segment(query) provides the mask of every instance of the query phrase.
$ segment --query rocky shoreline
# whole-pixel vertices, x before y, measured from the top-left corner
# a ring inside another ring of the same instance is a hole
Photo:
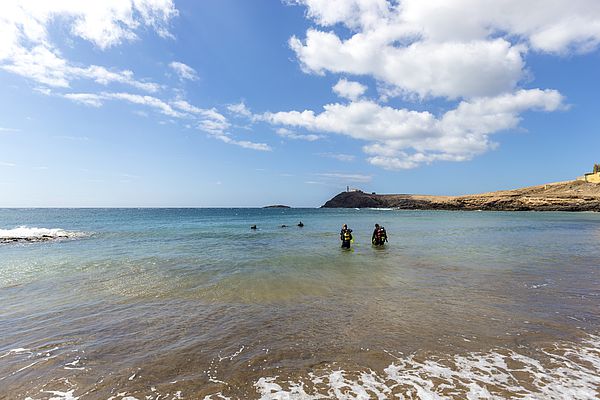
[[[70,239],[70,237],[66,235],[53,236],[49,235],[43,235],[35,237],[12,237],[0,238],[0,244],[13,243],[25,242],[29,243],[34,242],[41,242]]]
[[[340,193],[325,203],[321,208],[386,208],[428,210],[457,210],[516,211],[593,211],[600,212],[600,184],[591,183],[580,181],[567,181],[518,189],[460,196],[441,196],[402,194],[370,194],[358,191]]]

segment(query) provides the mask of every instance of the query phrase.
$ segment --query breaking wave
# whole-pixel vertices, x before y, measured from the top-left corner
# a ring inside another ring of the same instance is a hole
[[[11,229],[0,229],[0,243],[25,242],[33,242],[66,239],[78,239],[89,235],[83,232],[68,231],[58,228],[44,228],[34,227],[21,226]]]

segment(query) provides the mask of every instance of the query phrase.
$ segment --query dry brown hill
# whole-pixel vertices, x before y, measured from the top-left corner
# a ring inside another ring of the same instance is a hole
[[[342,192],[327,202],[321,207],[328,208],[386,208],[419,209],[464,210],[528,211],[600,211],[600,185],[581,181],[566,181],[517,189],[462,196],[441,196],[402,194],[370,194],[362,192]]]

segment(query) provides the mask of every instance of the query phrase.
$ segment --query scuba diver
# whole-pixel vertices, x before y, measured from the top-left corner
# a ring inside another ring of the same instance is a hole
[[[372,244],[378,246],[383,246],[385,242],[388,242],[387,235],[385,228],[376,223],[375,226],[372,237]]]
[[[352,230],[348,228],[346,224],[345,223],[342,227],[340,234],[340,239],[342,243],[341,247],[349,249],[350,247],[351,242],[353,238],[351,234]]]

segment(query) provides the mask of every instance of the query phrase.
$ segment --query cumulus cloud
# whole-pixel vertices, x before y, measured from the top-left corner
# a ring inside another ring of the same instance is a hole
[[[21,2],[1,2],[0,7],[0,68],[28,78],[45,85],[63,88],[69,87],[72,80],[81,79],[89,79],[103,85],[111,83],[120,83],[150,92],[156,92],[160,87],[156,84],[135,79],[132,70],[110,70],[98,65],[79,66],[63,58],[52,42],[47,28],[54,22],[59,22],[69,29],[71,35],[87,40],[102,50],[137,38],[136,32],[141,26],[150,27],[163,37],[169,36],[167,28],[169,22],[177,13],[171,0],[110,0],[99,3],[95,2],[60,0],[54,1],[30,0]]]
[[[149,27],[163,37],[169,37],[168,26],[170,20],[178,14],[172,0],[106,0],[99,3],[83,1],[63,0],[46,1],[42,0],[29,0],[20,2],[3,2],[0,8],[0,23],[5,34],[2,43],[12,45],[22,40],[38,43],[49,43],[48,27],[51,22],[58,20],[66,24],[70,29],[71,34],[91,42],[101,49],[105,49],[120,44],[124,41],[130,41],[138,38],[136,32],[140,26]],[[3,50],[10,50],[9,46],[2,46]]]
[[[382,0],[299,0],[295,2],[307,6],[307,16],[326,29],[340,23],[351,31],[347,38],[334,31],[309,28],[304,39],[293,36],[288,42],[306,72],[321,74],[327,72],[373,76],[379,81],[387,96],[394,95],[459,99],[495,96],[515,90],[527,74],[524,55],[531,51],[561,54],[595,50],[600,43],[600,3],[594,0],[559,0],[549,3],[544,0],[523,1],[519,0],[466,0],[456,1],[434,0],[430,1],[408,0],[393,2]]]
[[[183,63],[174,61],[169,64],[169,66],[178,76],[182,80],[191,80],[193,81],[198,79],[197,72],[191,67]]]
[[[338,96],[352,100],[357,100],[361,96],[362,96],[367,89],[367,87],[358,82],[350,81],[342,78],[334,85],[332,89]]]
[[[389,169],[406,169],[440,160],[451,161],[464,161],[483,153],[494,147],[495,143],[489,139],[492,134],[518,126],[521,112],[529,110],[554,111],[564,106],[563,98],[557,91],[533,89],[519,91],[494,97],[483,97],[460,102],[457,107],[438,116],[426,111],[414,111],[383,106],[371,101],[360,101],[343,104],[336,103],[325,105],[322,113],[316,113],[312,110],[266,113],[261,118],[272,124],[294,127],[300,127],[314,131],[340,134],[368,142],[363,148],[371,163]]]

